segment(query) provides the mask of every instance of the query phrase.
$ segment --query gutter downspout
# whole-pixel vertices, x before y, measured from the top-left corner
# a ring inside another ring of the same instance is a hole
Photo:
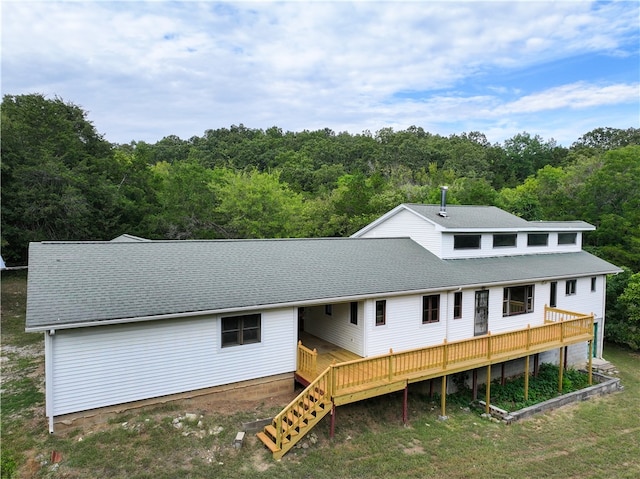
[[[48,418],[49,430],[51,434],[54,432],[54,420],[53,399],[54,393],[53,343],[55,332],[55,330],[44,331],[45,359],[45,410]]]

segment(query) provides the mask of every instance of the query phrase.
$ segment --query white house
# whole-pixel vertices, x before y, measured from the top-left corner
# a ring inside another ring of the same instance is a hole
[[[621,270],[581,249],[582,233],[595,228],[583,222],[528,222],[491,206],[443,206],[402,204],[349,238],[246,240],[146,241],[128,237],[112,242],[39,242],[30,244],[26,331],[45,333],[46,411],[51,432],[56,421],[83,411],[175,395],[241,391],[246,395],[293,389],[295,377],[306,384],[302,371],[300,342],[310,337],[330,343],[352,357],[370,358],[389,353],[428,347],[545,325],[546,306],[593,316],[595,327],[594,356],[601,357],[605,310],[605,276]],[[567,362],[584,364],[588,357],[585,340],[568,346]],[[559,349],[549,347],[548,358],[557,361]]]

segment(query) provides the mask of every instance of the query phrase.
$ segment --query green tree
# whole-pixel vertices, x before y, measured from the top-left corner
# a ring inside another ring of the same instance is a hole
[[[87,119],[86,114],[80,107],[59,98],[47,99],[41,94],[4,96],[1,107],[2,146],[2,239],[3,257],[10,263],[26,263],[28,242],[46,240],[72,240],[103,239],[112,233],[118,222],[117,187],[109,173],[113,159],[112,146],[102,138]]]
[[[218,177],[207,185],[219,200],[215,210],[219,218],[224,218],[224,229],[226,237],[239,238],[278,238],[306,236],[309,226],[302,196],[291,190],[287,184],[279,181],[279,172],[263,173],[256,170],[237,172],[229,169],[215,171]]]
[[[640,145],[640,128],[617,129],[615,128],[605,127],[603,128],[597,128],[585,134],[572,144],[572,150],[576,150],[593,149],[601,152],[604,151],[616,149],[630,145]]]
[[[640,176],[640,146],[633,145],[605,152],[602,158],[602,166],[594,171],[585,181],[584,187],[578,195],[583,219],[597,225],[597,230],[586,235],[586,245],[593,247],[597,254],[619,265],[627,265],[635,271],[640,271],[640,190],[638,183]]]
[[[532,135],[526,132],[522,132],[504,142],[504,156],[495,160],[493,167],[497,185],[513,187],[535,173],[541,168],[547,165],[557,166],[563,163],[567,153],[565,149],[557,146],[555,140],[551,139],[545,142],[539,135]]]
[[[624,306],[627,312],[627,316],[625,340],[625,344],[637,350],[640,349],[640,273],[636,273],[630,277],[624,292],[620,295],[619,300]]]
[[[623,272],[609,277],[607,281],[606,300],[606,317],[605,340],[628,346],[640,350],[640,273],[633,274],[629,268],[623,267]]]
[[[151,168],[157,185],[157,195],[158,207],[156,212],[147,218],[148,228],[152,236],[156,237],[174,239],[209,239],[229,236],[224,228],[223,221],[215,212],[215,208],[219,201],[215,191],[210,186],[221,174],[205,167],[196,161],[189,160],[172,164],[163,161],[156,164]]]

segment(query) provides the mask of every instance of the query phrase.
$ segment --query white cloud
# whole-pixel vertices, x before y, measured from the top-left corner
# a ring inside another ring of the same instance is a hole
[[[604,86],[594,85],[582,82],[571,84],[563,85],[545,91],[524,96],[517,100],[506,105],[500,110],[504,113],[522,113],[553,110],[564,108],[577,109],[634,102],[640,102],[640,83],[632,84],[620,84]]]
[[[529,68],[579,55],[637,55],[638,6],[630,3],[538,2],[359,2],[214,3],[210,2],[3,2],[2,91],[11,94],[38,92],[61,96],[90,110],[97,127],[112,141],[155,140],[172,133],[188,138],[209,129],[243,123],[251,127],[281,126],[285,129],[324,128],[353,131],[411,124],[443,129],[473,121],[487,128],[502,128],[505,115],[521,115],[632,102],[629,91],[638,86],[625,80],[607,81],[606,72],[589,72],[582,82],[558,80],[553,86],[500,84],[500,75],[525,73]]]

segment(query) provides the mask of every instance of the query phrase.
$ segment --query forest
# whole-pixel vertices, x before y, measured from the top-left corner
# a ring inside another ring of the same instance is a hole
[[[449,185],[448,203],[494,205],[528,220],[584,220],[598,229],[585,235],[583,248],[623,268],[624,272],[608,280],[607,339],[640,349],[640,128],[618,129],[603,127],[586,132],[569,147],[524,131],[501,143],[491,144],[482,132],[467,132],[444,137],[413,126],[399,132],[389,128],[356,134],[329,130],[287,132],[275,126],[264,130],[237,125],[205,131],[203,135],[185,139],[170,135],[154,143],[111,144],[102,137],[81,107],[57,97],[50,99],[38,94],[4,95],[1,106],[1,206],[1,252],[7,265],[27,265],[29,242],[48,240],[109,240],[125,233],[152,239],[268,238],[347,236],[400,203],[439,203],[440,185]]]

